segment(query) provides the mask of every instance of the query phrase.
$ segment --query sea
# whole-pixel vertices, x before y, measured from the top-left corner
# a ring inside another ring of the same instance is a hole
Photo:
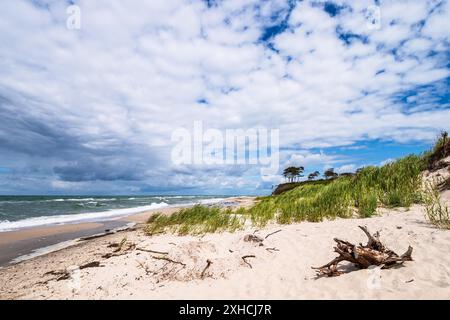
[[[74,223],[107,221],[121,218],[130,215],[150,210],[163,208],[173,206],[189,206],[195,204],[214,205],[225,201],[231,196],[181,196],[178,195],[174,196],[0,196],[0,232],[13,231],[27,228],[51,225],[57,225]]]

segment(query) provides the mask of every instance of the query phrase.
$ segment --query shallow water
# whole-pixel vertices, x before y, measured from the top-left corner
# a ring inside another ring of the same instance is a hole
[[[16,230],[24,228],[34,227],[47,225],[99,221],[108,221],[136,213],[176,205],[190,205],[196,203],[210,204],[219,202],[225,198],[220,196],[0,196],[0,232]]]

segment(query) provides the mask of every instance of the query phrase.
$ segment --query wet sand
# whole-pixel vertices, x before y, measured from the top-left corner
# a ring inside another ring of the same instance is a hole
[[[6,232],[0,233],[0,268],[10,264],[13,260],[22,256],[31,254],[36,250],[63,242],[89,236],[100,233],[103,233],[116,228],[122,227],[127,224],[123,221],[109,221],[100,223],[87,223],[45,227],[39,228],[34,228],[16,231]]]
[[[29,255],[39,249],[56,245],[56,244],[94,235],[108,232],[115,229],[124,227],[131,223],[143,223],[153,214],[157,212],[164,214],[170,214],[186,206],[181,206],[162,208],[143,212],[119,218],[115,220],[87,223],[80,223],[61,225],[55,225],[31,228],[0,233],[0,268],[11,264],[13,260],[25,255]],[[246,205],[253,202],[254,197],[237,197],[235,198],[229,198],[224,201],[224,205]],[[41,254],[54,250],[56,248],[48,248],[48,251],[42,251]]]

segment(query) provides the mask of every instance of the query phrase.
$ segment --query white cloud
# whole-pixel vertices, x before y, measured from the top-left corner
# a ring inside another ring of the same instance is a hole
[[[37,120],[72,137],[73,143],[91,150],[96,157],[111,156],[127,157],[162,174],[156,181],[161,184],[170,167],[168,158],[171,132],[180,126],[191,127],[194,121],[202,120],[210,127],[222,129],[255,127],[280,128],[281,147],[316,148],[351,145],[363,139],[393,139],[400,142],[432,139],[435,135],[434,129],[448,129],[450,110],[439,108],[425,112],[408,114],[402,112],[405,106],[395,102],[394,97],[419,85],[431,84],[449,76],[445,55],[448,51],[450,6],[447,1],[430,13],[432,7],[427,1],[383,1],[381,7],[382,25],[380,30],[369,30],[363,15],[372,1],[336,1],[353,8],[331,18],[321,6],[308,1],[298,2],[290,16],[287,29],[269,40],[275,51],[259,40],[265,27],[281,22],[289,7],[286,1],[268,1],[259,9],[254,1],[224,1],[210,8],[202,1],[76,1],[82,11],[82,29],[77,31],[65,29],[66,9],[57,1],[38,1],[49,6],[35,6],[28,0],[2,1],[0,16],[0,37],[0,95],[13,103],[0,105],[0,109]],[[197,173],[194,177],[171,177],[170,184],[188,186],[206,185],[213,182],[210,176]],[[336,160],[324,154],[297,152],[289,161],[303,163],[327,163]],[[254,185],[254,177],[244,180],[220,181],[225,184]],[[360,35],[347,43],[338,37],[337,29],[345,36]],[[123,144],[131,148],[128,154],[117,152]],[[57,154],[50,154],[54,161],[67,161]],[[275,22],[270,20],[275,11],[279,16]],[[417,26],[424,20],[423,30]],[[438,53],[429,55],[431,49]]]
[[[307,151],[298,151],[290,156],[285,166],[291,165],[302,166],[307,167],[305,166],[310,166],[324,164],[329,164],[339,162],[343,160],[336,156],[331,156],[326,154],[322,152],[318,153],[311,153]]]
[[[358,167],[354,164],[347,164],[342,166],[341,166],[335,169],[335,172],[340,173],[338,174],[344,173],[355,172],[357,168]]]
[[[449,22],[450,2],[448,1],[442,1],[442,5],[436,8],[435,12],[427,19],[424,28],[422,32],[424,35],[432,37],[434,41],[444,40],[448,40],[450,36],[450,20]]]

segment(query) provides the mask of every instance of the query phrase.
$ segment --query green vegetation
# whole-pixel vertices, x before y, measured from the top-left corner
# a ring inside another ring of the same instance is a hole
[[[278,195],[293,189],[309,181],[304,181],[306,182],[301,182],[283,183],[278,185],[272,193],[272,195]]]
[[[285,184],[290,188],[281,194],[258,198],[256,204],[252,207],[247,209],[241,208],[235,211],[231,209],[222,209],[218,207],[208,207],[197,205],[191,208],[185,208],[171,215],[154,215],[148,220],[147,233],[152,234],[167,231],[171,231],[180,234],[199,234],[218,231],[233,231],[243,227],[245,221],[250,220],[254,226],[262,227],[272,220],[282,224],[304,221],[318,222],[327,219],[355,217],[369,217],[376,213],[377,207],[408,207],[414,203],[426,202],[430,222],[436,221],[441,225],[449,226],[449,219],[448,210],[437,204],[436,199],[424,196],[421,187],[422,181],[419,173],[430,165],[430,159],[439,160],[438,156],[448,153],[448,141],[447,136],[443,134],[431,151],[420,156],[411,155],[379,167],[372,166],[359,169],[355,174],[342,175],[337,177],[333,170],[329,169],[326,180],[311,180],[306,182]]]
[[[412,155],[380,167],[367,167],[360,170],[356,176],[344,176],[331,180],[310,181],[280,195],[267,197],[260,197],[258,203],[249,209],[240,208],[235,212],[230,209],[222,209],[218,207],[209,207],[198,205],[191,208],[185,208],[171,215],[164,215],[156,214],[148,220],[147,232],[151,234],[167,231],[171,231],[180,234],[198,234],[219,231],[233,231],[242,227],[246,219],[250,219],[255,226],[261,227],[274,220],[282,224],[304,221],[318,222],[325,218],[332,219],[337,217],[346,218],[356,215],[360,217],[369,217],[374,214],[379,205],[391,207],[408,207],[413,203],[420,201],[420,174],[423,164],[422,158]]]
[[[321,221],[325,218],[350,217],[356,214],[361,217],[369,217],[374,214],[377,206],[382,205],[389,207],[408,207],[413,203],[420,201],[420,174],[423,164],[422,158],[412,155],[380,167],[367,167],[360,170],[356,176],[344,176],[331,180],[320,180],[301,185],[278,196],[264,199],[248,210],[253,223],[259,226],[265,225],[269,220],[276,219],[278,223],[287,223],[303,221]]]
[[[339,175],[335,172],[334,173],[334,168],[330,168],[326,170],[323,175],[325,179],[330,179],[335,178]]]
[[[441,202],[439,190],[431,185],[428,185],[424,195],[424,201],[426,212],[426,216],[429,221],[433,224],[440,228],[446,229],[450,229],[450,215],[449,208]]]
[[[444,158],[450,156],[450,140],[448,137],[448,133],[444,131],[437,140],[435,144],[431,150],[427,152],[423,155],[424,161],[427,169],[432,170],[437,168],[439,164],[439,160]]]
[[[308,179],[309,181],[314,180],[320,175],[320,172],[319,171],[315,171],[313,172],[308,175]]]
[[[301,177],[304,170],[304,167],[299,167],[291,166],[284,169],[283,174],[284,178],[289,182],[292,183],[299,179]]]
[[[146,233],[151,234],[160,233],[166,231],[170,231],[181,235],[190,234],[200,234],[219,231],[234,231],[243,226],[244,220],[239,214],[241,212],[234,212],[230,209],[222,209],[216,206],[210,207],[200,205],[196,205],[192,207],[182,209],[177,212],[170,215],[163,215],[158,213],[150,217],[147,222]]]

